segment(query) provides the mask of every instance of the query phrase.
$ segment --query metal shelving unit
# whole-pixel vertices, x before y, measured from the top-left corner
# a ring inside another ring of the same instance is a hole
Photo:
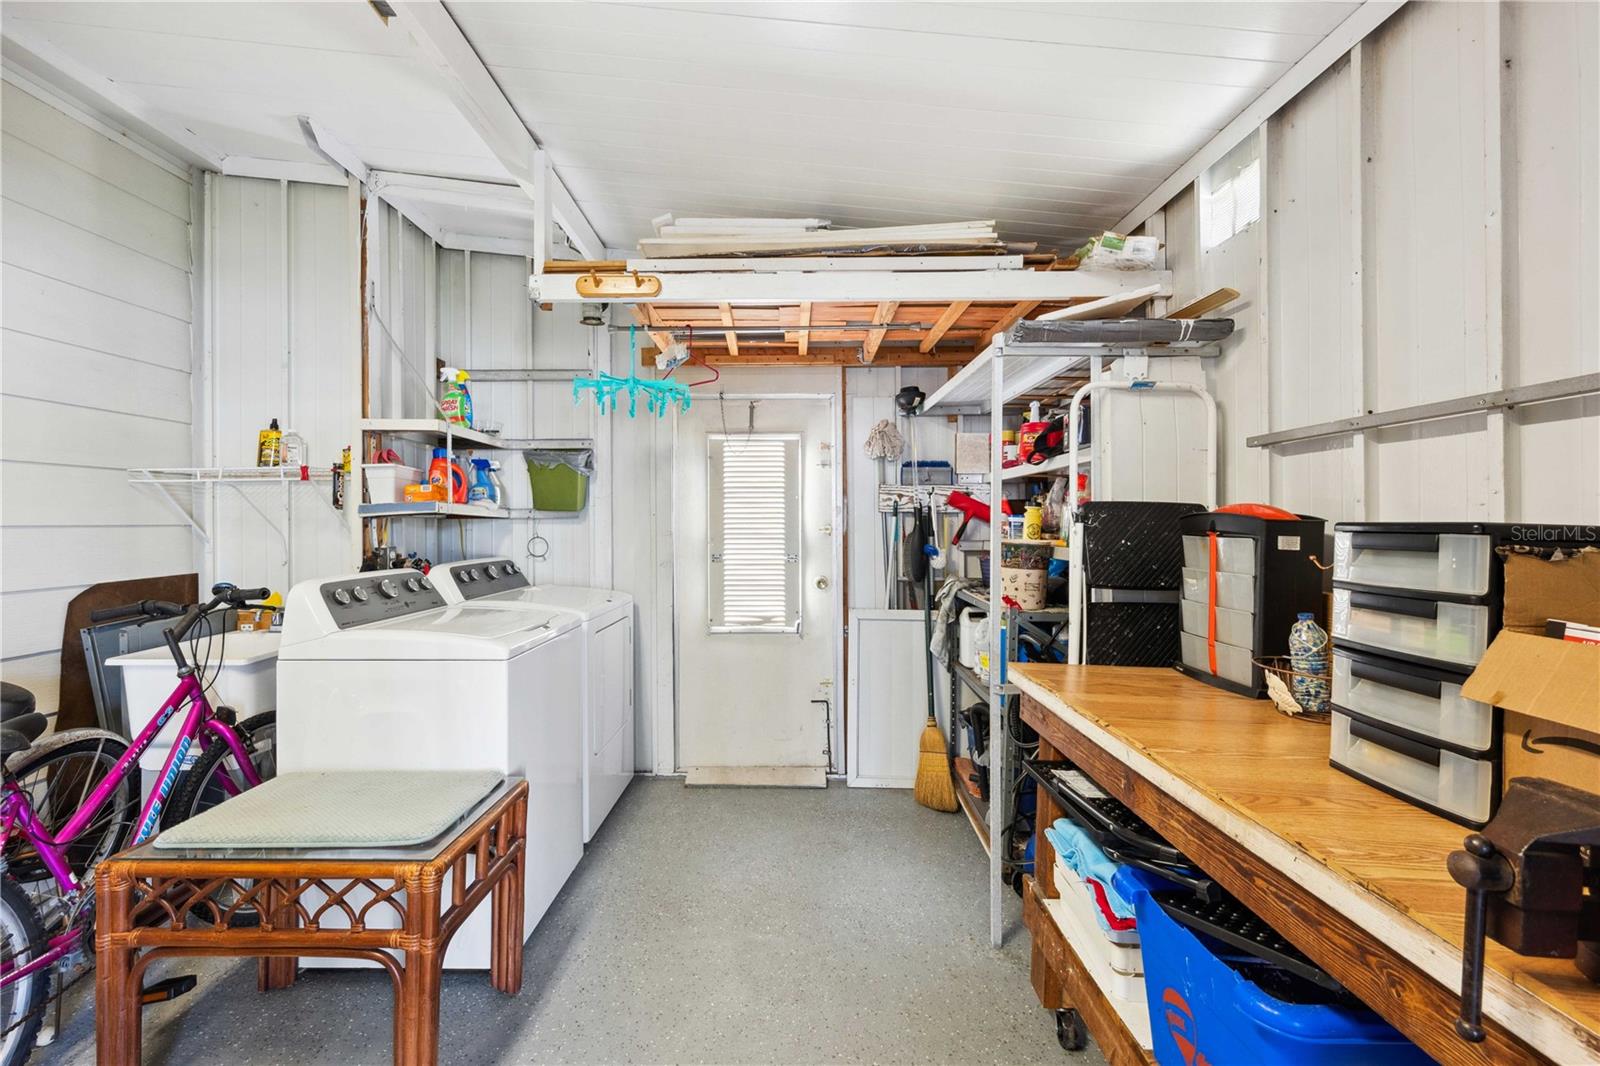
[[[1219,355],[1220,347],[1214,342],[1087,344],[1035,339],[1049,330],[1024,321],[999,337],[925,402],[920,415],[939,417],[954,415],[988,416],[991,447],[990,487],[1030,477],[1068,476],[1088,463],[1076,448],[1077,420],[1074,416],[1067,438],[1073,443],[1066,455],[1028,469],[1002,467],[1001,446],[1004,411],[1037,395],[1060,396],[1067,389],[1087,392],[1090,378],[1097,390],[1112,386],[1098,379],[1107,360],[1122,359],[1134,372],[1121,382],[1122,387],[1148,390],[1158,387],[1138,374],[1148,358]],[[1015,816],[1009,805],[1012,766],[1006,702],[1016,690],[1004,682],[1005,662],[1001,647],[1001,630],[1014,635],[1022,624],[1047,620],[1068,620],[1068,647],[1072,648],[1073,627],[1070,608],[1055,608],[1040,612],[1010,612],[1000,595],[1001,522],[995,520],[989,527],[990,577],[986,599],[962,593],[964,601],[986,610],[991,620],[1003,619],[1007,625],[990,624],[990,680],[977,686],[952,669],[954,690],[965,683],[987,696],[989,706],[990,798],[987,815],[990,886],[989,920],[991,945],[1003,945],[1003,900],[1007,890],[1004,834]],[[997,493],[991,493],[991,503],[998,511]]]

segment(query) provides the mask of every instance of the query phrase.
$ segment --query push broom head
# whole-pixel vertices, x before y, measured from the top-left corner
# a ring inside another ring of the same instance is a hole
[[[957,800],[947,758],[945,740],[934,719],[930,716],[921,737],[919,757],[913,795],[917,803],[936,811],[951,812],[957,811]]]

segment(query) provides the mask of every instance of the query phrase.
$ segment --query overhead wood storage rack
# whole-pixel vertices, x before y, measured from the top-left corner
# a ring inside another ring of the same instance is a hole
[[[693,362],[714,366],[864,365],[960,367],[980,354],[992,338],[1021,320],[1077,308],[1101,318],[1125,314],[1153,297],[1171,294],[1168,271],[1102,271],[1034,268],[1020,255],[1003,256],[862,256],[548,262],[530,278],[530,294],[537,303],[605,302],[629,304],[633,321],[649,335],[654,345],[641,352],[646,361],[675,341],[690,347]]]

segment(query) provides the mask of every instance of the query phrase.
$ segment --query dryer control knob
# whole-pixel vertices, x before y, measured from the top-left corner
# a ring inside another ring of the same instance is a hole
[[[351,597],[348,591],[342,588],[337,588],[331,594],[334,601],[341,606],[349,606],[352,601]]]
[[[400,589],[398,583],[391,579],[383,579],[379,585],[379,592],[386,598],[393,599],[399,595]]]
[[[361,585],[351,586],[350,593],[357,602],[364,603],[369,599],[369,594],[367,588]]]
[[[471,580],[478,580],[482,575],[479,569],[473,567],[468,572]]]
[[[406,579],[405,585],[411,592],[415,593],[420,591],[422,587],[422,582],[417,578],[414,577]]]
[[[495,565],[489,565],[487,568],[487,575],[490,580],[496,580],[500,575],[500,568]]]

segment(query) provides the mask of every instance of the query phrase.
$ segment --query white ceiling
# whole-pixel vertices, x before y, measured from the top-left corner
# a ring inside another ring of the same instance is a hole
[[[853,226],[994,217],[1006,237],[1055,247],[1114,223],[1357,7],[1357,3],[834,4],[512,4],[458,0],[447,7],[520,114],[549,151],[559,174],[607,245],[627,249],[659,214],[820,216]],[[297,115],[310,114],[374,168],[505,182],[509,177],[454,108],[433,73],[413,57],[401,19],[385,25],[362,0],[324,4],[3,3],[0,13],[8,57],[74,68],[79,84],[109,78],[110,95],[219,155],[318,163],[299,130]]]

